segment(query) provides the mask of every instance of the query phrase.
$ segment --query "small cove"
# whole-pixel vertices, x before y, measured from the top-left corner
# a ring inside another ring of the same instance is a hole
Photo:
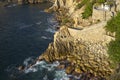
[[[12,80],[9,73],[11,73],[7,71],[13,67],[23,64],[24,60],[27,58],[31,57],[35,58],[39,56],[39,55],[45,51],[48,46],[49,43],[53,41],[53,37],[54,33],[53,32],[55,31],[53,27],[51,26],[58,25],[56,24],[58,23],[49,21],[50,19],[51,21],[54,17],[54,15],[49,13],[46,13],[42,10],[44,10],[44,8],[48,7],[48,4],[38,4],[36,5],[22,5],[10,6],[2,8],[0,8],[1,12],[0,10],[0,80]],[[32,77],[31,80],[33,80]],[[36,80],[38,79],[33,79]]]

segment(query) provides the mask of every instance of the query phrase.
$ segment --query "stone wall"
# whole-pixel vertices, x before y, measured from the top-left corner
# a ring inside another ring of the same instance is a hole
[[[92,16],[93,22],[97,22],[98,20],[98,22],[102,21],[106,21],[110,19],[111,19],[112,15],[112,12],[111,11],[107,11],[101,10],[93,9],[93,13]]]
[[[120,11],[120,0],[116,0],[117,11]]]
[[[105,10],[102,8],[95,8],[95,5],[93,8],[93,12],[92,16],[93,22],[102,21],[107,21],[113,17],[115,16],[117,11],[120,11],[120,0],[116,0],[115,5],[114,4],[111,8],[110,6],[110,10]],[[99,7],[100,7],[100,6],[99,5]]]

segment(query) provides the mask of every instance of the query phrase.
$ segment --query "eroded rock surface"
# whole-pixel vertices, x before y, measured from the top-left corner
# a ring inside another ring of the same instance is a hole
[[[97,27],[97,25],[91,26],[90,28],[86,27],[85,29],[81,30],[74,29],[65,27],[66,26],[61,27],[60,30],[55,33],[54,38],[54,42],[49,44],[49,46],[47,50],[39,57],[40,60],[43,59],[49,62],[56,61],[56,60],[60,61],[62,60],[70,62],[71,63],[67,66],[66,67],[66,72],[70,74],[74,73],[90,73],[94,75],[95,76],[105,77],[110,75],[113,72],[110,66],[111,63],[109,59],[109,55],[107,53],[107,44],[114,38],[107,35],[105,33],[104,27],[102,27],[106,24],[103,22],[98,25],[102,25]],[[98,31],[100,32],[97,32]]]

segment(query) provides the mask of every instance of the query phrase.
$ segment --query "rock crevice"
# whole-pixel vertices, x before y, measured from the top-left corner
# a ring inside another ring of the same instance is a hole
[[[40,60],[43,59],[49,62],[52,62],[57,60],[60,61],[68,61],[70,63],[66,68],[66,72],[69,72],[67,73],[72,74],[73,72],[81,74],[83,73],[87,73],[89,72],[95,76],[105,77],[110,75],[113,71],[110,67],[110,65],[111,63],[109,59],[109,55],[107,53],[107,46],[106,44],[110,42],[113,38],[114,37],[104,37],[107,39],[105,40],[109,39],[108,41],[104,42],[101,38],[105,39],[99,35],[105,35],[101,28],[96,28],[101,31],[101,34],[98,33],[98,34],[95,33],[96,36],[97,34],[100,38],[100,40],[96,42],[97,41],[89,41],[86,39],[82,39],[82,36],[81,36],[77,37],[70,35],[73,34],[67,27],[64,26],[60,28],[60,30],[55,33],[54,38],[54,42],[49,44],[49,46],[47,50],[39,57]],[[85,36],[84,32],[85,34],[90,34],[90,30],[88,33],[86,33],[86,30],[82,29],[84,30],[78,30],[78,31],[83,33],[84,35],[83,36]],[[95,26],[94,25],[91,29],[94,31],[96,30]],[[69,70],[69,67],[72,67],[72,71]],[[89,38],[89,35],[87,35],[85,38],[88,36]],[[88,30],[90,29],[88,28],[87,28]],[[101,27],[103,28],[102,25]],[[80,34],[75,34],[78,35]],[[94,38],[94,35],[93,36]]]

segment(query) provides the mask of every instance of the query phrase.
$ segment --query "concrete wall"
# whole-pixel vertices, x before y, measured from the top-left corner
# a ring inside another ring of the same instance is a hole
[[[107,11],[101,10],[93,9],[93,13],[92,16],[93,22],[101,21],[105,20],[109,20],[112,16],[112,12],[111,11]]]

